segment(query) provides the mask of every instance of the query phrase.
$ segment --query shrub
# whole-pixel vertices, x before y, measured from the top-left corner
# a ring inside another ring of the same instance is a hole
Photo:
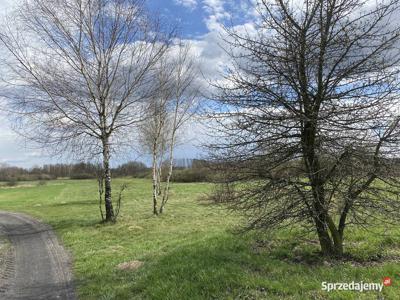
[[[146,179],[151,179],[152,177],[151,171],[152,170],[148,169],[147,170],[139,172],[138,172],[131,177],[135,178]]]
[[[47,181],[57,179],[56,177],[51,175],[45,174],[41,174],[38,176],[40,181]]]
[[[219,184],[216,184],[208,198],[208,200],[218,204],[223,203],[227,203],[233,200],[235,196],[235,190],[234,186],[228,183],[223,183]]]
[[[43,186],[47,185],[47,180],[42,180],[44,179],[40,180],[39,180],[37,184],[39,186]]]
[[[174,182],[188,183],[191,182],[206,182],[210,181],[210,170],[206,168],[194,168],[192,169],[175,169],[172,176],[171,181]]]
[[[92,179],[96,178],[95,174],[81,173],[77,173],[79,174],[72,174],[70,177],[70,179],[82,180],[83,179]]]
[[[10,187],[17,186],[18,184],[17,180],[15,179],[10,179],[10,180],[6,182],[6,186]]]
[[[126,163],[112,170],[113,176],[116,177],[132,176],[135,178],[142,178],[140,177],[143,173],[147,173],[149,170],[144,163],[140,162],[133,161]]]

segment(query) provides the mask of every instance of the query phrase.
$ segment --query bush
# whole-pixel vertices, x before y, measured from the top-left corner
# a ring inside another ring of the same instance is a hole
[[[39,180],[42,181],[47,181],[57,179],[56,177],[51,175],[45,174],[40,174],[38,177]]]
[[[140,176],[144,173],[148,174],[147,173],[149,170],[144,163],[140,162],[132,161],[127,163],[126,163],[118,167],[113,169],[112,172],[114,177],[119,177],[132,176],[135,178],[144,178]]]
[[[150,179],[152,178],[152,174],[150,169],[146,169],[148,170],[142,171],[137,173],[132,176],[133,178],[146,179]]]
[[[77,173],[79,174],[72,174],[70,177],[70,179],[82,180],[83,179],[92,179],[96,178],[95,174],[81,173]]]
[[[213,189],[212,193],[209,195],[208,200],[218,204],[222,203],[226,203],[230,202],[234,199],[235,195],[235,190],[234,186],[227,183],[223,183],[221,184],[216,184]]]
[[[47,180],[42,180],[44,179],[40,180],[39,180],[37,184],[39,186],[43,186],[47,185]]]
[[[210,170],[206,168],[194,168],[192,169],[175,169],[172,176],[171,181],[174,182],[188,183],[191,182],[206,182],[210,181]]]
[[[18,184],[17,180],[15,179],[10,179],[10,180],[6,182],[6,186],[11,187],[17,186]]]

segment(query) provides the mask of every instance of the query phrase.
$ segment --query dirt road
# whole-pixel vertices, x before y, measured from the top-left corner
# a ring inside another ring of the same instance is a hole
[[[59,243],[56,236],[50,227],[28,216],[21,214],[5,212],[0,212],[0,231],[8,237],[12,245],[11,249],[5,258],[6,265],[0,276],[0,299],[9,300],[13,300],[30,299],[34,300],[51,299],[62,299],[72,300],[76,299],[73,285],[70,259],[68,254]]]

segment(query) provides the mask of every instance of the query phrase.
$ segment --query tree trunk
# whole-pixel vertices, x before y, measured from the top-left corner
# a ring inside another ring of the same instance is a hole
[[[336,227],[331,217],[329,215],[327,220],[328,222],[328,224],[329,230],[331,234],[333,242],[334,248],[334,254],[337,256],[342,256],[343,254],[343,241],[342,236]]]
[[[321,174],[321,167],[318,155],[315,153],[318,148],[318,142],[316,139],[316,121],[312,122],[306,122],[304,126],[303,139],[303,151],[305,160],[305,164],[309,175],[308,176],[311,184],[313,199],[313,217],[320,244],[322,254],[328,256],[336,255],[337,250],[342,253],[342,247],[341,239],[338,239],[338,233],[333,222],[330,218],[326,207],[324,181]],[[315,113],[309,113],[311,120],[315,118]],[[332,234],[332,239],[329,233],[330,231]]]
[[[161,144],[160,158],[158,163],[157,166],[158,170],[157,171],[158,178],[157,176],[158,186],[158,196],[161,196],[163,191],[162,188],[162,176],[164,156],[165,148],[165,143],[162,139]]]
[[[169,167],[165,185],[163,195],[162,202],[160,208],[160,214],[163,213],[164,208],[169,199],[170,180],[171,180],[173,170],[174,150],[175,143],[176,139],[176,132],[177,131],[173,130],[171,140],[169,151]],[[176,126],[176,119],[174,122],[174,126]]]
[[[111,180],[110,159],[110,153],[108,137],[103,139],[103,161],[104,175],[105,201],[106,218],[105,221],[107,222],[114,221],[114,212],[112,202],[112,193]]]
[[[162,188],[161,184],[162,178],[162,168],[159,164],[157,167],[157,195],[160,196],[161,196],[162,192]]]
[[[343,256],[343,240],[332,219],[329,215],[324,205],[325,201],[324,196],[324,190],[321,182],[315,189],[319,192],[314,193],[314,208],[316,212],[315,222],[321,248],[322,255],[331,256]]]
[[[167,176],[165,185],[164,190],[162,201],[160,208],[160,214],[163,213],[164,208],[169,198],[170,180],[172,176],[173,166],[173,159],[171,159],[169,163],[169,168]]]
[[[321,249],[322,254],[327,256],[331,256],[334,252],[334,247],[327,228],[326,223],[326,218],[323,213],[319,213],[314,219]]]
[[[159,188],[160,190],[158,179],[158,173],[157,154],[157,145],[155,142],[153,146],[152,169],[152,173],[153,193],[153,215],[158,215],[157,201],[158,193]]]

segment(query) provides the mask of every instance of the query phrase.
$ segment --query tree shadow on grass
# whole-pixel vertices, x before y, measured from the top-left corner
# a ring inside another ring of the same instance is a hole
[[[48,219],[51,226],[56,230],[65,230],[69,228],[86,227],[92,227],[101,226],[102,222],[100,214],[98,205],[98,201],[94,200],[80,200],[78,201],[74,201],[51,203],[45,205],[41,205],[40,209],[43,213],[47,210],[54,210],[54,216]],[[64,210],[71,210],[67,213],[63,214]],[[57,215],[61,215],[58,218]]]
[[[58,202],[50,204],[49,204],[46,206],[53,207],[61,207],[78,206],[82,206],[89,205],[87,206],[95,205],[93,206],[97,205],[98,207],[98,200],[94,200],[90,199],[88,200],[73,201],[63,202]]]
[[[182,245],[158,257],[145,258],[145,265],[130,279],[134,282],[132,295],[138,295],[136,299],[265,299],[301,299],[314,298],[323,299],[327,296],[320,290],[321,278],[333,280],[341,278],[343,272],[356,279],[358,272],[354,271],[354,267],[361,268],[370,267],[370,264],[354,264],[347,258],[338,261],[334,260],[328,261],[315,250],[319,247],[312,241],[305,242],[300,240],[292,241],[284,238],[272,241],[272,245],[261,250],[253,248],[257,240],[255,236],[236,236],[226,233],[222,235]]]
[[[139,271],[138,277],[134,287],[134,294],[140,295],[138,299],[280,299],[290,293],[281,282],[280,272],[288,268],[285,264],[266,255],[260,255],[252,251],[247,240],[226,234],[225,236],[216,237],[180,246],[167,254],[154,261],[145,262],[143,269]],[[279,273],[272,271],[280,269]]]
[[[74,218],[62,219],[55,220],[50,222],[50,224],[54,230],[58,231],[59,230],[65,231],[66,230],[72,230],[70,229],[75,228],[82,227],[80,228],[87,227],[92,227],[94,228],[101,225],[101,218],[97,219],[85,219],[78,217]]]

